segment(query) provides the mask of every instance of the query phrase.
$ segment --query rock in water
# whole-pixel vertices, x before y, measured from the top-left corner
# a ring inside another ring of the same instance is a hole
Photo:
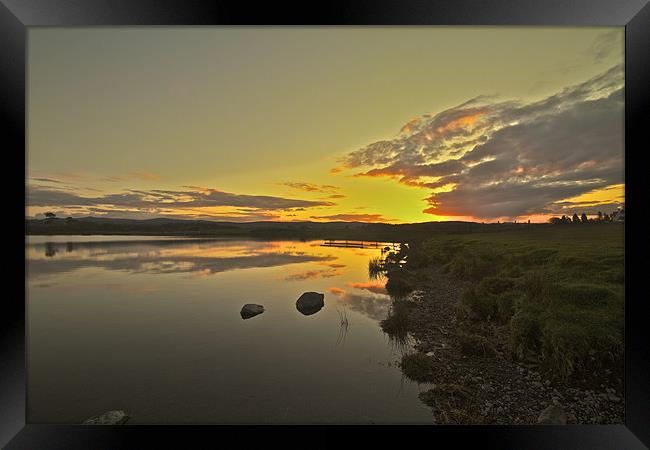
[[[242,308],[241,313],[240,311],[241,316],[243,319],[247,319],[255,316],[264,312],[265,310],[263,306],[262,305],[254,304],[245,304]]]
[[[324,294],[320,293],[312,292],[304,292],[296,302],[296,309],[304,315],[309,315],[313,314],[317,312],[324,307]]]
[[[129,417],[124,411],[118,410],[112,410],[100,415],[92,417],[83,422],[83,424],[92,425],[121,425],[127,422]]]
[[[565,412],[560,406],[556,405],[551,405],[542,411],[538,418],[538,423],[543,424],[550,424],[563,425],[567,423],[567,417]]]

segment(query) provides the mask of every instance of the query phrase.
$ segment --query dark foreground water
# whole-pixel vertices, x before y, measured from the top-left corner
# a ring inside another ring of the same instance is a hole
[[[321,241],[306,242],[288,241],[280,242],[170,239],[145,237],[33,236],[26,247],[27,267],[28,423],[77,423],[108,410],[122,409],[131,415],[131,423],[432,423],[432,413],[418,399],[419,386],[404,379],[396,364],[401,351],[382,333],[378,323],[389,313],[390,301],[381,282],[368,280],[368,260],[380,254],[379,250],[320,247]],[[295,308],[296,299],[306,290],[325,293],[325,307],[314,315],[304,316]],[[267,309],[263,314],[243,321],[239,313],[244,303],[260,303]],[[340,315],[346,313],[349,327],[342,326]]]

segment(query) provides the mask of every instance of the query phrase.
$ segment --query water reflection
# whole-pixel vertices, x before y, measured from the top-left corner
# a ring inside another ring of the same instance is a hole
[[[339,329],[339,333],[337,338],[336,345],[337,346],[339,345],[344,346],[346,338],[348,333],[349,327],[349,321],[347,315],[347,311],[344,305],[342,311],[337,308],[337,312],[339,316],[340,325]]]
[[[336,287],[330,287],[328,291],[338,297],[340,303],[345,305],[352,310],[360,313],[370,318],[380,321],[387,317],[391,306],[391,298],[386,294],[367,292],[352,291]]]
[[[183,241],[135,242],[103,242],[57,243],[49,242],[27,245],[27,255],[29,276],[33,277],[70,272],[85,268],[97,268],[138,273],[160,274],[167,273],[195,273],[201,275],[209,275],[237,269],[273,267],[301,263],[334,261],[334,257],[323,252],[307,254],[296,245],[283,245],[277,242],[225,241]],[[313,270],[286,276],[286,279],[302,280],[319,277],[330,277],[338,275],[336,267],[322,270]],[[65,255],[59,252],[65,248]]]
[[[409,316],[410,302],[402,300],[394,300],[391,305],[389,313],[386,318],[380,322],[380,326],[389,338],[391,344],[400,354],[404,354],[408,352],[414,344],[414,340],[410,334],[410,327]]]
[[[134,239],[118,242],[94,241],[90,238],[58,239],[26,243],[29,381],[28,410],[30,422],[79,423],[100,410],[127,409],[135,423],[430,423],[430,410],[418,400],[418,384],[402,385],[402,373],[394,364],[400,356],[386,339],[379,323],[391,315],[391,301],[381,280],[368,280],[368,260],[381,250],[328,248],[318,242],[173,239],[155,241]],[[297,310],[296,300],[305,292],[324,293],[323,306],[307,317]],[[242,320],[243,305],[263,305],[265,311],[250,320]]]

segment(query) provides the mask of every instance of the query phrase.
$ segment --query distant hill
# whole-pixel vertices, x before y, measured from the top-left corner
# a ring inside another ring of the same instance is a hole
[[[26,235],[143,235],[209,237],[242,237],[266,239],[343,239],[399,242],[435,234],[451,234],[509,230],[514,228],[519,229],[523,227],[544,227],[549,225],[543,224],[484,224],[472,222],[449,221],[445,222],[430,222],[395,225],[391,224],[356,222],[248,222],[244,223],[230,222],[216,222],[204,220],[188,220],[161,218],[140,220],[87,217],[83,218],[64,218],[26,219]]]

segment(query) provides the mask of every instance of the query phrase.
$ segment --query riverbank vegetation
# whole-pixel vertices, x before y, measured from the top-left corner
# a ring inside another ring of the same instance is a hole
[[[579,374],[615,373],[622,377],[624,322],[624,224],[609,222],[586,227],[552,227],[514,230],[501,233],[481,233],[439,236],[427,240],[410,242],[406,252],[407,264],[400,268],[388,261],[386,269],[389,279],[387,289],[392,293],[404,293],[416,288],[419,277],[425,276],[427,267],[441,265],[449,275],[472,282],[462,294],[458,312],[462,352],[489,357],[502,350],[514,359],[531,365],[557,379],[566,380]],[[408,373],[417,365],[417,361],[407,361]]]

